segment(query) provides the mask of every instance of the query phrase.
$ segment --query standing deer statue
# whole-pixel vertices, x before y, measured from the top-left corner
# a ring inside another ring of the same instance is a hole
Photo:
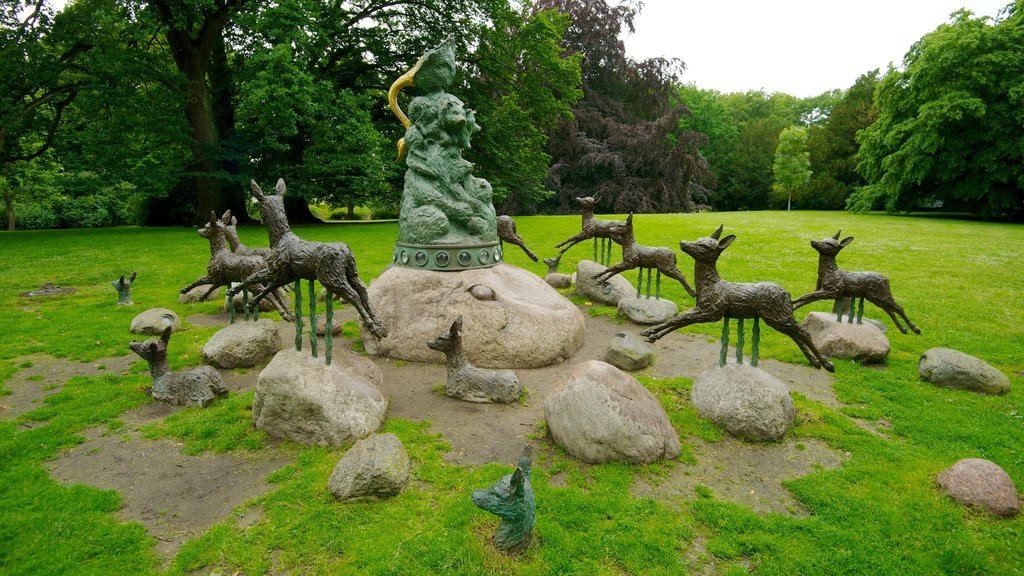
[[[597,199],[589,197],[577,197],[576,201],[581,206],[582,224],[582,231],[557,245],[554,248],[561,248],[560,254],[564,253],[573,246],[581,241],[594,238],[594,260],[605,265],[610,264],[612,244],[608,244],[606,259],[604,239],[611,239],[609,230],[612,224],[618,221],[594,219],[594,209]],[[602,238],[600,260],[598,256],[597,239]]]
[[[658,270],[657,281],[656,298],[660,298],[660,278],[662,274],[679,281],[690,296],[695,297],[696,293],[686,280],[684,275],[676,266],[676,254],[668,248],[662,247],[648,247],[637,244],[634,237],[632,221],[634,215],[630,214],[625,222],[613,221],[608,228],[608,233],[614,241],[622,246],[623,258],[621,262],[598,273],[593,276],[596,281],[603,282],[618,273],[636,268],[640,268],[637,290],[637,295],[639,299],[643,282],[643,269],[648,268],[647,289],[648,297],[650,292],[650,269]]]
[[[495,370],[476,367],[465,359],[462,344],[462,316],[459,316],[452,324],[449,330],[442,333],[435,339],[427,343],[428,348],[445,353],[447,368],[447,382],[445,388],[446,395],[459,399],[472,402],[489,403],[493,402],[510,403],[519,400],[524,388],[513,370]]]
[[[254,274],[267,268],[268,262],[261,256],[236,254],[229,251],[226,242],[224,222],[212,211],[209,222],[197,230],[198,235],[209,241],[211,252],[206,274],[180,290],[181,295],[198,286],[207,284],[211,286],[200,300],[204,299],[220,286],[230,286],[234,282],[242,282]],[[293,316],[284,303],[279,292],[273,291],[269,298],[273,306],[285,320],[292,320]],[[232,294],[228,295],[228,307],[233,317],[234,307],[231,298]],[[265,286],[259,285],[255,288],[262,290]]]
[[[153,338],[141,342],[133,341],[129,343],[129,348],[149,363],[153,383],[150,393],[154,400],[175,405],[206,407],[218,398],[228,396],[220,374],[211,366],[201,366],[181,372],[172,372],[167,361],[167,348],[173,327],[167,326],[159,339]]]
[[[793,308],[790,293],[775,283],[735,283],[722,280],[718,273],[716,263],[720,255],[735,239],[735,234],[718,240],[724,227],[720,226],[712,235],[692,242],[680,241],[680,249],[695,260],[696,307],[663,323],[644,330],[640,334],[652,343],[670,332],[690,324],[715,322],[725,317],[721,362],[724,366],[728,337],[728,320],[736,317],[740,322],[740,338],[737,348],[737,359],[742,361],[742,319],[755,318],[752,359],[751,364],[756,367],[758,331],[758,319],[763,319],[767,325],[788,336],[794,341],[813,366],[834,372],[834,367],[828,359],[817,350],[809,333],[798,324],[793,315]]]
[[[500,241],[509,243],[520,247],[529,258],[535,262],[539,261],[537,255],[528,248],[517,232],[514,220],[509,215],[501,215],[496,218],[496,223],[497,235]]]
[[[898,317],[901,317],[915,334],[920,334],[919,328],[909,319],[904,310],[895,300],[892,295],[888,278],[881,274],[873,272],[852,272],[839,269],[836,260],[837,254],[854,240],[852,236],[839,240],[841,229],[834,236],[818,241],[810,241],[811,246],[819,253],[818,275],[815,291],[801,296],[793,302],[794,309],[818,300],[829,299],[836,299],[837,320],[842,320],[843,299],[850,298],[850,321],[854,314],[854,301],[860,297],[859,309],[857,313],[857,323],[861,323],[865,299],[885,311],[903,334],[908,334],[907,328],[900,323]]]
[[[326,349],[326,361],[330,365],[331,353],[332,292],[338,294],[346,301],[353,305],[370,332],[379,339],[387,336],[387,330],[373,314],[369,304],[365,285],[358,275],[355,259],[347,245],[341,242],[323,243],[303,240],[291,231],[284,208],[285,182],[279,178],[276,187],[277,194],[265,194],[253,179],[250,184],[252,191],[259,204],[261,216],[268,229],[271,252],[267,268],[254,273],[240,284],[230,289],[227,294],[232,295],[248,286],[264,284],[265,288],[253,297],[254,306],[276,288],[295,282],[296,328],[296,348],[300,350],[302,336],[300,279],[309,280],[311,338],[313,356],[317,354],[314,280],[318,280],[328,291],[326,299],[327,325],[325,329]]]

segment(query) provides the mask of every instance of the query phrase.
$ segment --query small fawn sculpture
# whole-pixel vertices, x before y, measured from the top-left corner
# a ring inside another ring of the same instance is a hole
[[[604,265],[610,265],[612,245],[609,241],[607,248],[607,258],[605,252],[605,239],[611,239],[610,232],[610,226],[618,221],[594,219],[594,209],[597,199],[589,197],[577,197],[576,200],[581,208],[582,222],[582,231],[557,245],[554,248],[561,248],[560,254],[564,253],[573,246],[581,241],[594,238],[594,261]],[[599,260],[597,238],[602,238]]]
[[[521,395],[523,387],[513,370],[495,370],[478,368],[465,359],[462,344],[462,316],[458,316],[448,331],[442,333],[435,339],[427,343],[428,348],[445,353],[447,364],[447,382],[445,388],[446,395],[466,401],[484,403],[496,402],[509,403],[517,401]]]
[[[537,255],[528,248],[517,232],[514,220],[509,215],[501,215],[496,218],[497,235],[500,241],[516,245],[522,249],[526,255],[535,262],[539,261]]]
[[[897,316],[901,317],[915,334],[920,334],[919,328],[909,319],[904,310],[895,300],[892,295],[888,278],[881,274],[873,272],[852,272],[839,269],[835,259],[840,251],[853,241],[852,236],[839,241],[841,230],[833,236],[819,241],[810,241],[811,246],[819,253],[818,275],[815,291],[801,296],[792,303],[795,309],[817,300],[830,299],[836,300],[837,321],[842,321],[843,299],[850,298],[850,322],[854,315],[854,301],[860,297],[859,309],[857,313],[857,324],[862,322],[865,299],[885,311],[903,334],[908,334],[907,328],[902,325]]]
[[[268,260],[272,251],[268,248],[251,248],[241,243],[237,231],[237,219],[231,215],[231,211],[227,209],[220,219],[225,225],[224,231],[226,239],[232,253],[249,256],[258,256]]]
[[[355,259],[347,245],[341,242],[323,243],[303,240],[292,232],[287,219],[283,201],[286,190],[284,179],[278,179],[276,187],[277,194],[265,194],[253,179],[250,183],[252,191],[259,204],[261,216],[268,229],[271,253],[267,268],[256,272],[228,291],[230,296],[253,284],[266,286],[254,296],[252,305],[256,305],[274,289],[295,281],[296,335],[296,349],[301,349],[302,332],[300,279],[309,280],[309,296],[310,339],[313,357],[317,355],[315,301],[314,281],[318,280],[327,289],[326,302],[327,324],[325,328],[326,352],[326,364],[331,362],[332,304],[332,292],[353,305],[371,333],[378,338],[386,338],[387,330],[374,316],[369,304],[365,285],[358,275]]]
[[[131,297],[130,290],[132,284],[135,280],[137,276],[137,272],[133,272],[127,280],[123,274],[118,280],[111,281],[112,286],[114,287],[118,294],[118,305],[134,305],[133,301]]]
[[[755,318],[752,360],[750,364],[756,366],[758,330],[757,318],[763,319],[769,326],[791,338],[813,366],[834,372],[834,368],[830,361],[817,350],[809,333],[798,324],[793,315],[793,308],[790,293],[775,283],[735,283],[722,280],[718,273],[716,263],[720,255],[735,239],[735,234],[718,240],[724,227],[720,226],[712,235],[692,242],[680,241],[680,249],[695,259],[696,307],[663,323],[644,330],[640,334],[652,342],[679,328],[692,324],[714,322],[725,318],[722,353],[720,364],[724,365],[728,336],[728,318],[746,319]],[[742,322],[740,328],[740,338],[737,348],[737,359],[742,361]]]
[[[625,222],[613,221],[608,230],[611,239],[622,246],[623,258],[621,262],[598,273],[593,276],[596,281],[603,282],[618,273],[635,268],[640,268],[637,289],[637,297],[640,297],[643,280],[643,268],[648,269],[647,288],[647,295],[650,296],[650,269],[658,270],[657,279],[656,298],[660,298],[660,278],[662,274],[679,281],[690,296],[695,297],[696,293],[676,266],[676,254],[668,248],[662,247],[649,247],[637,244],[634,237],[632,221],[634,215],[630,214]]]
[[[129,348],[149,363],[153,383],[150,396],[155,400],[175,405],[206,407],[220,397],[226,396],[227,392],[220,375],[215,369],[209,366],[201,366],[177,373],[171,371],[167,361],[167,348],[172,329],[169,325],[163,332],[159,339],[153,338],[141,342],[133,341],[129,343]]]
[[[545,281],[551,286],[558,289],[570,288],[572,282],[570,274],[558,273],[558,267],[563,254],[559,253],[558,257],[542,259],[548,267],[548,271],[545,276]]]
[[[210,244],[211,254],[206,274],[180,290],[181,295],[200,285],[211,285],[200,300],[205,300],[206,297],[220,286],[230,286],[234,282],[242,282],[254,274],[267,268],[268,262],[261,256],[236,254],[229,251],[227,247],[224,222],[212,211],[209,222],[197,230],[198,235],[208,240]],[[292,320],[293,316],[284,303],[280,293],[275,291],[269,297],[273,306],[285,320]],[[233,323],[234,315],[233,294],[229,290],[228,307]],[[257,285],[257,289],[263,289],[263,285]]]
[[[504,552],[511,553],[519,552],[527,548],[532,540],[532,534],[535,523],[535,508],[534,495],[531,482],[532,452],[531,446],[526,446],[513,473],[502,477],[491,488],[473,491],[470,497],[476,506],[500,517],[501,521],[494,538],[495,547]]]

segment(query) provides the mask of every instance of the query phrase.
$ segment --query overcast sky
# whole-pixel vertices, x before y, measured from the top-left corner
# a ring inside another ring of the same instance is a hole
[[[845,89],[851,86],[859,75],[877,68],[884,72],[890,62],[900,67],[904,55],[913,43],[948,20],[949,14],[964,7],[978,15],[994,16],[1011,0],[750,0],[644,0],[644,8],[636,22],[636,33],[624,38],[628,55],[637,59],[662,56],[681,58],[688,67],[682,79],[703,88],[729,92],[763,89],[767,92],[783,92],[799,97],[815,96],[831,89]]]

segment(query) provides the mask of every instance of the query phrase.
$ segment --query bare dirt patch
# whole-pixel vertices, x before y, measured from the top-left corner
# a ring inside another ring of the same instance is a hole
[[[96,376],[108,374],[127,374],[130,365],[139,358],[133,354],[127,356],[106,358],[91,362],[75,362],[43,355],[35,355],[16,359],[15,363],[31,363],[30,367],[21,369],[4,383],[13,393],[0,398],[0,420],[11,420],[40,406],[46,396],[59,392],[68,379],[78,376]]]

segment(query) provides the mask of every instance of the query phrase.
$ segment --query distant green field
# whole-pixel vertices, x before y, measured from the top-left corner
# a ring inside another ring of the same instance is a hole
[[[684,551],[700,536],[723,574],[1024,574],[1024,519],[997,520],[951,503],[932,488],[935,473],[964,457],[995,460],[1024,488],[1024,226],[940,219],[822,212],[757,212],[634,216],[637,242],[673,248],[681,270],[692,280],[692,259],[678,251],[678,242],[708,235],[720,224],[739,237],[719,260],[719,272],[728,281],[775,281],[796,296],[814,290],[818,254],[807,243],[842,230],[857,239],[838,256],[842,269],[877,271],[889,276],[895,297],[922,331],[921,336],[899,334],[884,313],[868,305],[867,315],[887,323],[892,350],[885,370],[836,361],[836,396],[847,407],[837,411],[800,396],[794,438],[819,438],[851,456],[840,469],[815,473],[786,484],[795,497],[813,512],[808,519],[759,514],[709,495],[672,506],[630,497],[627,489],[637,474],[658,474],[658,467],[586,466],[560,456],[535,468],[540,546],[519,558],[503,556],[482,544],[480,518],[465,496],[468,488],[488,485],[507,464],[468,468],[445,464],[439,456],[447,446],[418,423],[390,420],[386,427],[400,436],[413,457],[418,484],[393,501],[337,506],[324,489],[340,451],[297,447],[298,463],[272,475],[279,489],[259,499],[267,518],[248,530],[224,522],[184,547],[168,573],[264,574],[281,568],[304,574],[684,574]],[[167,307],[184,316],[217,310],[218,303],[179,305],[176,291],[205,272],[209,244],[187,228],[0,232],[0,388],[27,355],[42,353],[84,361],[127,353],[129,320],[146,307]],[[116,522],[117,494],[84,487],[65,487],[49,479],[43,464],[61,448],[79,443],[81,429],[104,424],[117,428],[121,412],[149,400],[140,393],[145,375],[76,380],[16,422],[0,422],[0,574],[130,574],[159,572],[152,539],[137,525]],[[1012,377],[1009,395],[988,397],[937,388],[918,379],[915,365],[922,351],[935,346],[952,347],[982,358]],[[390,261],[397,224],[306,225],[295,229],[304,238],[346,242],[352,249],[365,282],[377,276]],[[258,450],[263,441],[237,425],[247,398],[237,396],[203,420],[199,410],[184,410],[160,433],[187,437],[201,426],[218,450]],[[516,218],[521,237],[542,257],[555,255],[554,245],[579,230],[579,216]],[[690,381],[645,381],[663,401],[681,437],[717,438],[676,399]],[[214,330],[192,326],[177,337],[176,367],[200,362],[199,347]],[[761,355],[803,365],[805,359],[786,337],[765,330]],[[134,307],[118,307],[110,281],[135,271]],[[75,295],[33,300],[17,296],[50,281],[79,290]],[[883,440],[855,426],[846,416],[891,422],[891,440]],[[593,245],[586,241],[565,254],[560,271],[571,272],[578,260],[593,258]],[[507,245],[507,261],[542,275],[547,268]],[[675,282],[663,278],[662,290],[685,310],[694,303]],[[243,243],[267,246],[265,230],[252,225],[239,230]],[[718,335],[721,324],[687,327],[690,332]],[[548,477],[562,471],[568,486],[549,486]],[[819,302],[798,311],[829,310],[831,302]],[[42,424],[29,429],[18,425],[29,420]]]

